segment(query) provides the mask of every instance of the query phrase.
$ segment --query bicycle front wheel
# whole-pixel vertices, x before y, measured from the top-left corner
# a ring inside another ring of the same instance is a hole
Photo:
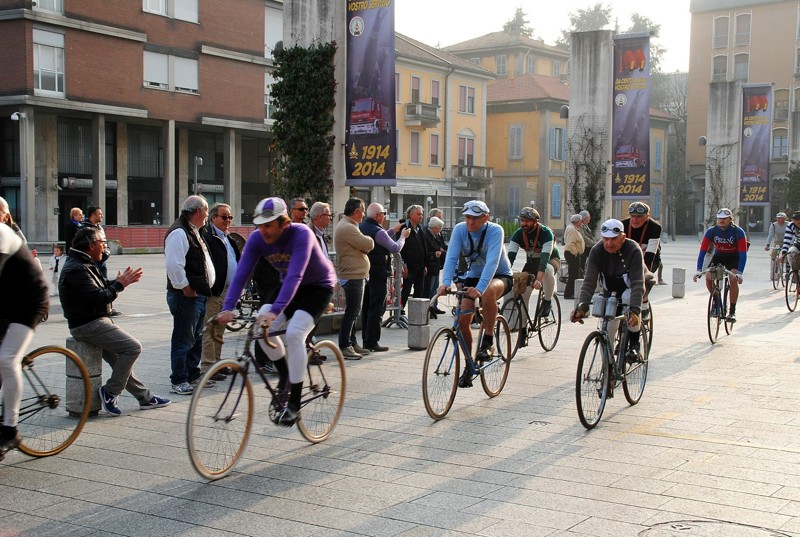
[[[236,360],[223,360],[216,363],[206,371],[194,391],[188,412],[186,430],[188,449],[191,461],[196,471],[205,478],[213,480],[227,476],[244,452],[250,435],[254,413],[254,399],[251,382],[243,364]],[[215,387],[207,388],[207,380],[225,368],[229,368],[230,372],[225,381],[218,381]]]
[[[712,344],[716,342],[718,338],[720,325],[723,317],[722,306],[719,291],[715,289],[712,293],[709,294],[707,313],[707,325],[709,338]]]
[[[561,312],[560,303],[556,294],[553,294],[551,301],[551,310],[549,316],[539,316],[538,321],[538,337],[542,348],[546,351],[550,351],[554,349],[558,341],[561,327]]]
[[[641,345],[641,349],[639,355],[639,361],[633,362],[625,359],[625,370],[622,384],[625,397],[630,405],[635,405],[641,398],[646,383],[650,350],[649,344]],[[642,322],[640,340],[647,342],[652,340],[649,325]]]
[[[780,264],[777,259],[773,258],[770,261],[770,276],[772,285],[774,290],[778,289],[780,285]]]
[[[509,328],[513,347],[512,348],[511,359],[515,356],[518,349],[527,343],[521,339],[527,338],[526,330],[527,326],[527,316],[523,313],[520,300],[513,298],[506,301],[501,310],[500,313],[507,321]]]
[[[44,457],[59,453],[71,445],[79,435],[89,416],[91,404],[91,381],[87,370],[83,362],[73,351],[57,346],[47,346],[35,350],[25,356],[22,361],[23,384],[18,426],[22,441],[19,447],[20,451],[34,457]]]
[[[786,280],[785,295],[785,299],[787,307],[790,312],[794,312],[797,306],[798,300],[798,271],[791,271],[788,275]]]
[[[583,345],[577,367],[576,384],[576,403],[579,419],[586,429],[593,429],[600,420],[606,403],[608,386],[609,367],[605,343],[600,331],[594,331],[586,339]]]
[[[486,394],[491,398],[495,397],[500,394],[507,380],[513,349],[511,345],[511,341],[508,324],[503,316],[498,315],[495,322],[494,333],[494,345],[495,351],[491,361],[480,369],[480,375],[481,383]]]
[[[460,365],[460,355],[458,339],[453,331],[448,328],[441,328],[434,336],[427,349],[424,363],[422,381],[423,400],[427,412],[432,419],[437,420],[444,418],[452,406],[456,394]]]
[[[345,364],[341,351],[332,341],[322,340],[313,345],[310,350],[306,378],[303,389],[300,417],[297,423],[299,431],[306,440],[313,443],[318,443],[327,439],[339,420],[344,404],[346,389]]]

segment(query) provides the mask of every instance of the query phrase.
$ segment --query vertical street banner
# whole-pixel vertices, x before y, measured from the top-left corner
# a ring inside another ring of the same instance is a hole
[[[772,84],[744,84],[742,88],[743,101],[742,106],[741,152],[740,171],[741,175],[740,186],[740,200],[741,205],[764,204],[769,203],[769,178],[770,144],[772,109]]]
[[[612,199],[645,199],[650,197],[649,123],[650,93],[650,66],[649,33],[625,34],[615,39],[614,54],[612,132]]]
[[[396,186],[396,143],[394,2],[390,0],[347,0],[347,67],[346,100],[347,111],[345,140],[346,186]]]

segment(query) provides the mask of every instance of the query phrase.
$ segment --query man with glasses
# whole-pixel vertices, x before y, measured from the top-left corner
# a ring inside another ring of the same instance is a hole
[[[201,234],[207,245],[216,272],[216,280],[207,299],[204,317],[204,325],[221,311],[222,303],[228,288],[236,271],[240,253],[230,234],[229,229],[233,220],[232,209],[228,204],[217,203],[210,209],[208,222],[201,230]],[[204,330],[200,367],[202,374],[216,362],[220,360],[222,346],[225,329],[224,325],[215,324]],[[212,379],[216,381],[225,380],[225,375],[219,371]]]
[[[117,326],[111,319],[111,304],[124,289],[141,280],[142,269],[128,267],[117,275],[116,279],[110,281],[104,277],[97,266],[97,261],[101,259],[106,246],[103,232],[91,227],[84,227],[76,233],[59,281],[59,295],[64,315],[68,322],[70,333],[76,340],[87,342],[101,349],[104,360],[111,366],[112,372],[106,383],[98,389],[103,410],[111,416],[120,416],[122,412],[118,404],[118,399],[123,390],[129,391],[139,402],[139,407],[144,410],[163,407],[169,404],[169,400],[155,395],[134,375],[133,368],[142,351],[141,342]]]
[[[797,270],[800,266],[799,258],[800,250],[800,211],[795,211],[792,215],[792,222],[787,225],[784,234],[783,244],[781,249],[781,253],[779,262],[784,263],[788,254],[790,262],[790,266],[792,270]]]
[[[171,340],[171,392],[181,395],[190,395],[201,376],[200,365],[203,336],[203,323],[206,301],[216,280],[216,271],[206,243],[199,231],[206,222],[209,209],[204,197],[192,194],[182,203],[180,215],[168,230],[165,242],[165,263],[167,274],[167,302],[173,318],[173,330]]]
[[[310,209],[309,216],[310,221],[309,225],[314,232],[317,240],[325,255],[329,256],[326,239],[324,233],[325,229],[331,224],[333,216],[329,204],[321,202],[315,202]]]
[[[428,261],[427,245],[423,233],[422,223],[423,217],[423,208],[419,205],[410,205],[406,211],[405,228],[410,229],[410,234],[403,247],[401,254],[403,262],[403,281],[401,295],[401,307],[404,308],[413,289],[413,298],[426,298],[425,277]]]
[[[291,221],[294,223],[304,223],[307,214],[309,210],[308,206],[303,198],[294,198],[290,201],[289,206],[291,207],[290,214]]]
[[[646,318],[649,308],[647,296],[655,281],[655,276],[645,266],[641,249],[635,241],[626,238],[623,223],[616,219],[609,219],[601,225],[601,241],[594,246],[590,252],[583,284],[579,292],[579,304],[570,315],[571,322],[579,322],[588,315],[590,303],[599,279],[603,296],[616,295],[621,303],[627,303],[629,307],[628,327],[629,331],[628,348],[626,352],[628,361],[637,361],[640,356],[640,333],[641,327],[640,318]]]
[[[373,203],[367,207],[366,216],[359,225],[360,232],[374,241],[374,247],[367,255],[370,263],[369,274],[364,294],[362,308],[362,330],[363,348],[371,352],[380,352],[389,351],[388,347],[380,345],[381,329],[382,318],[386,310],[387,286],[388,279],[392,274],[392,257],[401,251],[410,232],[401,222],[391,229],[392,234],[401,233],[395,242],[383,226],[387,216],[383,206],[378,203]]]
[[[782,246],[787,225],[787,214],[784,212],[780,212],[776,214],[776,221],[770,224],[765,249],[765,251],[769,251],[773,246],[778,247]],[[776,259],[779,248],[774,248],[771,253],[770,256],[772,260]]]
[[[702,240],[697,261],[697,273],[693,278],[693,282],[698,280],[707,254],[713,251],[709,264],[721,264],[735,274],[729,278],[730,284],[730,306],[727,321],[731,323],[736,322],[735,313],[739,290],[739,285],[743,280],[742,275],[746,265],[748,244],[744,230],[733,223],[733,212],[727,208],[721,208],[716,216],[718,223],[707,230]],[[707,290],[712,293],[711,273],[707,273],[705,278]]]
[[[513,283],[511,267],[504,246],[504,232],[501,226],[489,221],[490,210],[484,202],[479,200],[472,200],[464,204],[462,211],[465,221],[457,224],[453,230],[446,256],[442,277],[442,284],[438,289],[439,296],[445,295],[455,279],[459,256],[464,255],[468,266],[466,276],[463,282],[465,294],[461,304],[462,314],[459,320],[459,327],[467,345],[472,350],[472,336],[470,326],[474,311],[475,299],[480,298],[485,329],[483,339],[479,344],[475,357],[476,362],[480,363],[491,360],[494,352],[493,329],[498,311],[498,300],[510,291]],[[470,373],[465,370],[459,382],[459,387],[467,388],[472,386]]]
[[[661,263],[661,239],[662,229],[661,225],[650,217],[650,209],[647,204],[640,202],[633,202],[628,207],[629,218],[622,221],[625,232],[627,238],[633,240],[639,244],[643,252],[645,265],[649,271],[654,273],[658,270]]]
[[[523,273],[536,275],[532,287],[527,285],[523,296],[527,305],[533,289],[538,290],[544,288],[544,294],[540,315],[545,318],[551,314],[551,302],[555,289],[555,275],[560,269],[561,263],[553,232],[548,226],[539,223],[540,216],[536,209],[529,207],[523,207],[519,214],[520,228],[513,234],[509,243],[508,252],[509,260],[512,266],[520,249],[526,254],[526,262],[522,269]]]
[[[234,319],[236,314],[233,310],[257,261],[263,257],[281,273],[282,285],[275,301],[260,308],[256,322],[274,330],[285,328],[285,345],[281,338],[274,338],[277,348],[268,348],[261,337],[259,343],[279,373],[278,390],[283,391],[290,385],[288,406],[275,420],[280,425],[290,427],[298,420],[303,384],[308,358],[305,345],[306,339],[331,301],[336,275],[333,265],[324,254],[308,226],[291,222],[283,200],[276,197],[262,199],[256,207],[254,221],[258,229],[248,237],[243,253],[223,305],[223,312],[217,316],[217,322],[224,325]]]

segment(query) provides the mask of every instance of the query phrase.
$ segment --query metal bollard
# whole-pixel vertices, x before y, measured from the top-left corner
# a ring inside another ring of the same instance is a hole
[[[675,267],[672,271],[672,298],[683,298],[685,295],[685,276],[686,272],[685,268],[681,268]]]

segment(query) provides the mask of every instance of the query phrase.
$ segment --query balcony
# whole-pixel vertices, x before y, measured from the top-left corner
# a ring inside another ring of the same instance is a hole
[[[476,189],[487,188],[493,177],[493,168],[467,165],[453,165],[451,168],[451,174],[456,185],[462,188]]]
[[[438,106],[431,104],[416,102],[418,103],[409,103],[405,105],[405,125],[409,127],[414,126],[420,126],[424,128],[436,127],[440,121],[438,114]]]

